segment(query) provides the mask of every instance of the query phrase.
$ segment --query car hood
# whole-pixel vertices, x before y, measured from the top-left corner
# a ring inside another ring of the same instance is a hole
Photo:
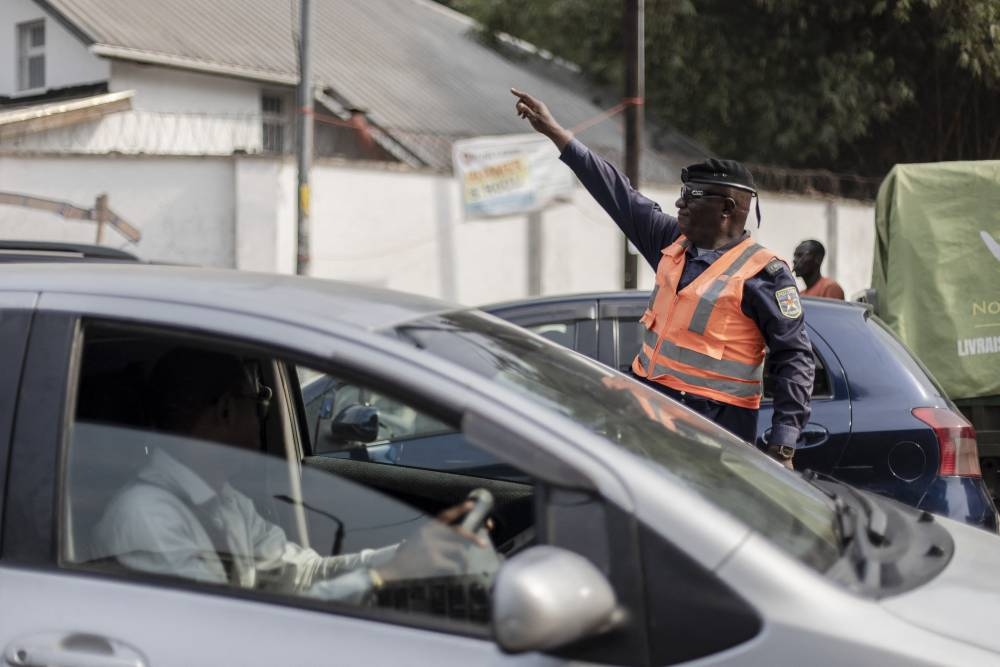
[[[952,534],[955,546],[952,560],[940,574],[925,584],[904,594],[883,599],[881,603],[886,610],[900,618],[924,629],[987,649],[1000,652],[1000,635],[997,631],[997,619],[1000,615],[1000,537],[961,523],[935,517]]]

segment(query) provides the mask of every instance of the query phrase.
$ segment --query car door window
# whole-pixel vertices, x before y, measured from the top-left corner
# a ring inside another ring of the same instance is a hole
[[[299,601],[310,606],[386,608],[431,620],[444,617],[478,629],[489,623],[489,591],[503,550],[510,554],[533,540],[532,485],[397,468],[395,475],[372,477],[373,462],[300,456],[296,435],[306,429],[297,422],[303,411],[295,406],[297,378],[328,383],[329,374],[305,368],[288,374],[291,364],[223,341],[202,340],[94,324],[84,330],[76,403],[63,480],[60,561],[64,567],[89,569],[132,579],[154,577],[222,593],[234,589]],[[352,427],[361,441],[379,424],[364,421],[351,406],[369,415],[376,405],[389,406],[396,416],[419,413],[405,402],[354,384],[349,398],[342,398],[340,436]],[[483,487],[492,500],[492,533],[484,526],[468,526],[470,535],[454,529],[467,511],[466,497]],[[369,404],[353,402],[367,396]]]
[[[492,479],[527,482],[529,478],[522,472],[469,443],[460,430],[408,403],[362,385],[326,374],[316,374],[308,368],[296,367],[308,433],[309,451],[318,456],[359,460],[381,464],[450,472]]]
[[[644,332],[644,328],[638,320],[632,319],[618,319],[617,358],[617,369],[623,372],[628,372],[631,367],[632,361],[638,353],[642,343]]]
[[[377,429],[374,440],[380,442],[396,442],[438,434],[453,433],[453,429],[443,422],[398,400],[362,386],[299,366],[295,370],[300,383],[307,424],[314,454],[342,451],[356,441],[345,440],[346,435],[334,433],[334,429],[352,417],[347,414],[357,406],[371,407],[377,418]]]
[[[814,381],[811,393],[811,399],[832,397],[832,386],[826,366],[821,355],[814,347],[813,354],[815,369]],[[763,383],[763,401],[773,401],[774,379],[769,359],[765,359]]]
[[[576,349],[577,321],[566,321],[537,324],[526,327],[531,331],[565,347],[572,349]]]

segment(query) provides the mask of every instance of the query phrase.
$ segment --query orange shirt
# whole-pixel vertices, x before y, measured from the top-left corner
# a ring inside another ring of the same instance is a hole
[[[845,296],[842,288],[837,282],[830,278],[826,277],[821,277],[815,284],[801,292],[801,296],[810,296],[823,298],[844,300]]]

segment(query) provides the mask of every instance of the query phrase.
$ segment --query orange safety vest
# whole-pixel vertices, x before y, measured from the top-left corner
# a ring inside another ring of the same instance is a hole
[[[631,367],[637,375],[679,391],[741,407],[758,409],[761,401],[765,341],[756,323],[741,311],[744,282],[760,272],[777,255],[747,238],[723,254],[690,284],[678,292],[677,288],[685,265],[685,251],[691,243],[681,235],[672,245],[664,249],[656,273],[656,285],[641,321],[646,329],[641,349]]]

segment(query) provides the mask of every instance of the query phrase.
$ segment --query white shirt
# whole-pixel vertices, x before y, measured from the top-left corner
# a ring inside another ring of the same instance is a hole
[[[371,580],[366,569],[384,564],[392,558],[398,545],[351,554],[327,557],[288,541],[283,530],[259,515],[248,497],[226,483],[218,494],[193,471],[162,450],[154,449],[149,463],[139,472],[137,480],[116,496],[95,528],[92,549],[96,558],[113,557],[128,568],[146,572],[172,575],[200,581],[302,594],[360,603],[371,590]],[[229,575],[216,549],[218,545],[232,563]],[[215,531],[216,541],[208,534]]]

